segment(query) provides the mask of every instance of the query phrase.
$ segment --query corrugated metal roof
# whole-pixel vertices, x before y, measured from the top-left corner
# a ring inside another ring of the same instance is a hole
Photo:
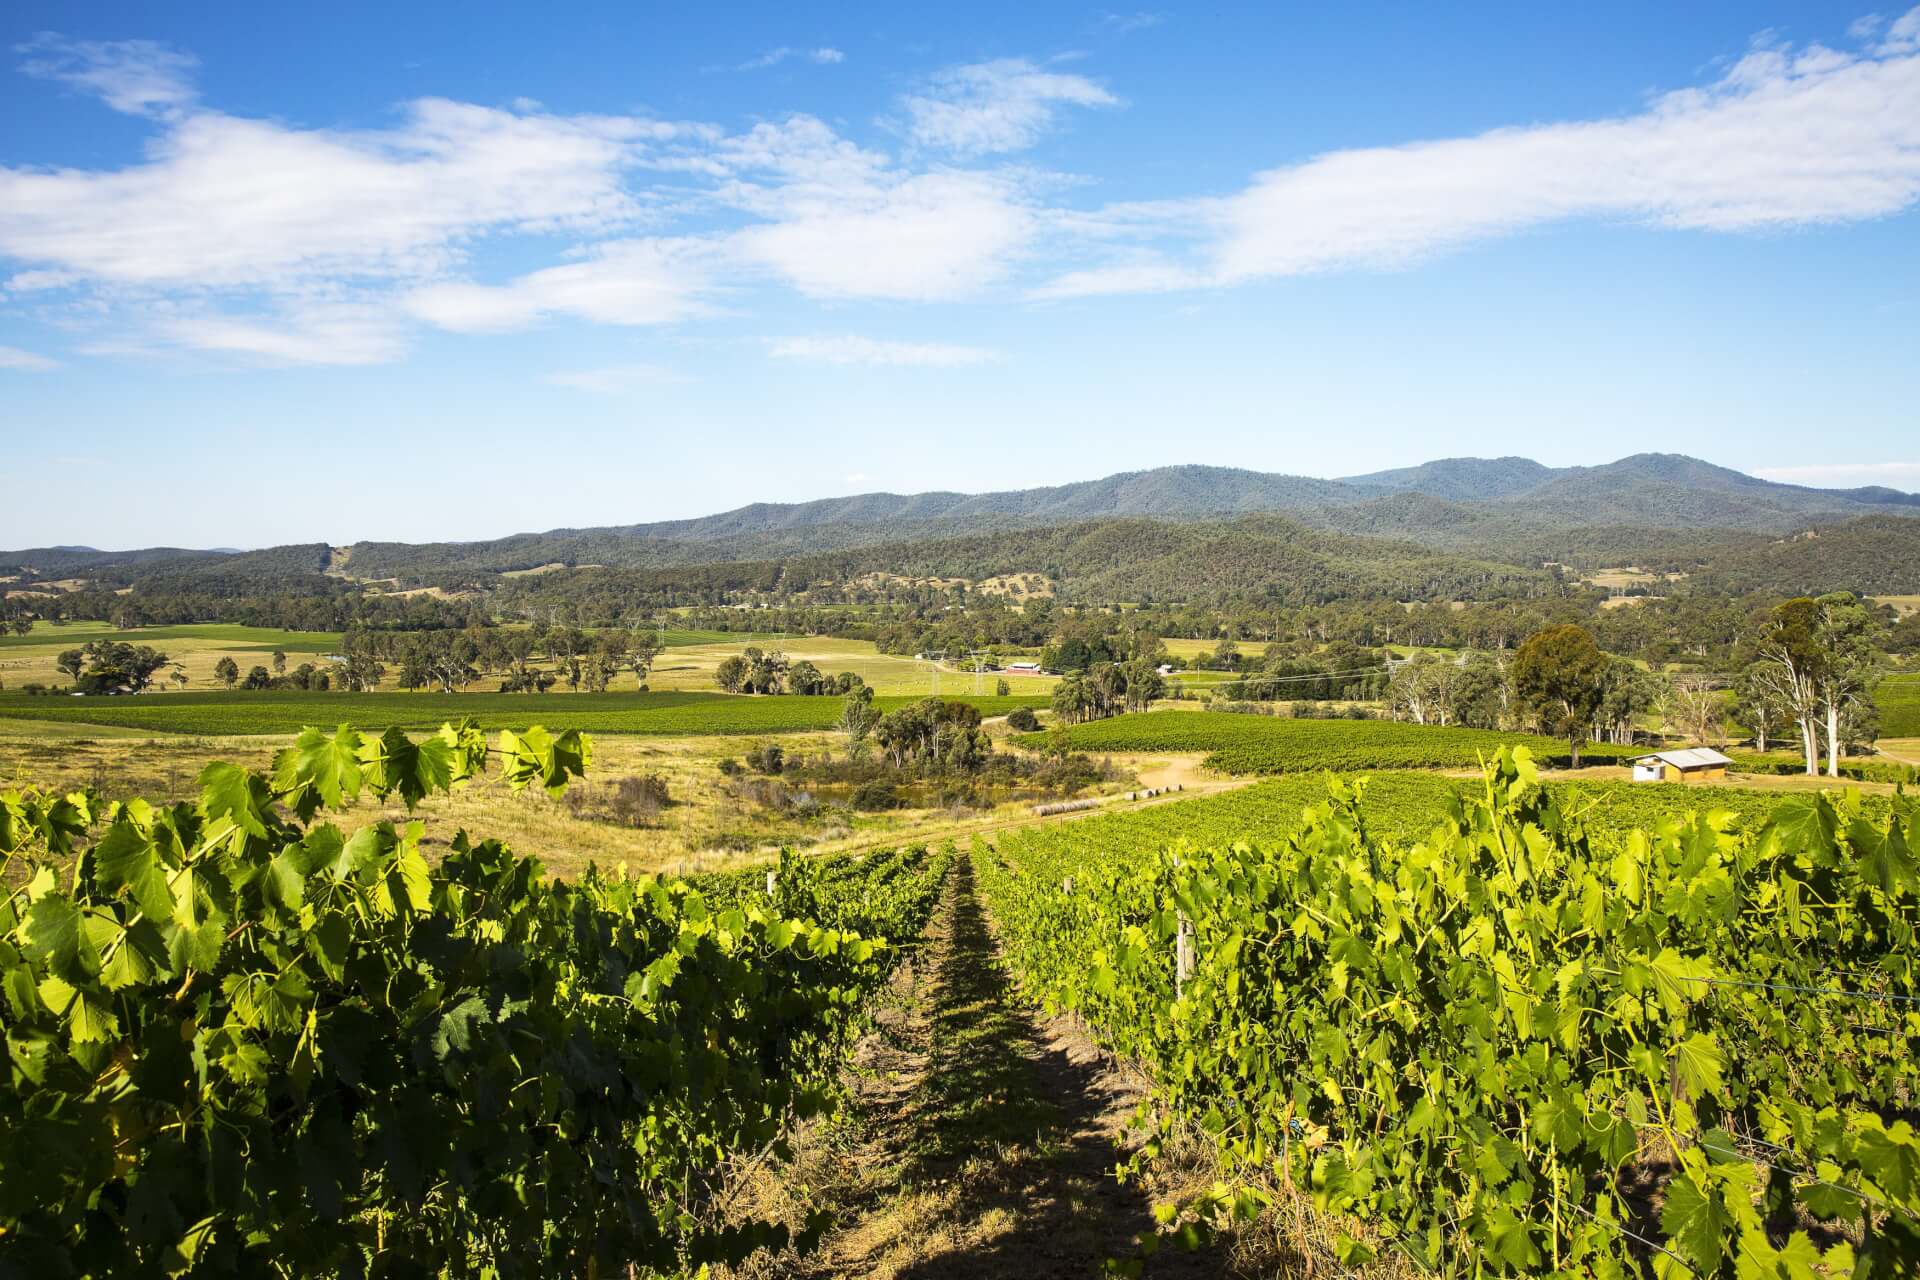
[[[1702,767],[1731,765],[1731,759],[1715,749],[1700,747],[1659,752],[1634,759],[1636,764],[1656,760],[1684,769]]]

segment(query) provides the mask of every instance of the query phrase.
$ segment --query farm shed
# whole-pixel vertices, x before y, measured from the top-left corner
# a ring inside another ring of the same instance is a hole
[[[1731,762],[1730,758],[1716,750],[1704,747],[1658,752],[1632,760],[1633,781],[1684,781],[1702,778],[1725,777]]]

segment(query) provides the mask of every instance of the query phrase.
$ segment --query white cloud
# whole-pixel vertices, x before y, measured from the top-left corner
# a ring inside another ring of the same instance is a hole
[[[1752,474],[1768,480],[1824,488],[1844,488],[1878,486],[1920,492],[1920,461],[1890,461],[1891,462],[1806,464],[1756,469]]]
[[[989,363],[1000,358],[998,353],[985,348],[943,343],[879,340],[853,335],[836,336],[788,337],[768,340],[769,354],[777,358],[795,359],[842,365],[960,367]]]
[[[385,307],[347,303],[328,303],[289,309],[271,317],[213,314],[180,316],[161,320],[155,327],[162,339],[199,350],[243,357],[265,364],[358,365],[382,363],[398,357],[405,349],[405,339],[395,319]]]
[[[916,143],[965,155],[1019,150],[1032,146],[1052,124],[1057,105],[1116,106],[1120,99],[1087,77],[1042,70],[1024,59],[1004,59],[952,68],[932,76],[922,92],[905,96],[900,102],[907,116],[907,134]]]
[[[757,57],[736,65],[733,70],[744,72],[763,69],[777,65],[791,58],[799,58],[821,65],[839,64],[845,61],[845,54],[833,47],[821,47],[810,49],[795,48],[783,46],[769,51]]]
[[[615,325],[664,325],[754,305],[750,291],[775,280],[810,298],[930,302],[975,297],[1013,281],[1035,299],[1206,288],[1308,272],[1396,268],[1450,248],[1576,218],[1726,233],[1859,220],[1900,212],[1920,201],[1920,9],[1857,29],[1857,48],[1758,46],[1708,86],[1665,94],[1625,117],[1501,129],[1469,137],[1333,152],[1254,176],[1240,193],[1075,209],[1061,206],[1067,178],[993,157],[1034,145],[1068,107],[1113,107],[1119,100],[1096,80],[1013,58],[940,71],[899,101],[892,148],[860,145],[813,115],[795,114],[735,133],[707,123],[551,112],[524,98],[508,109],[434,99],[403,104],[387,129],[310,128],[226,114],[198,102],[187,55],[151,43],[82,43],[46,36],[20,47],[28,73],[78,87],[153,122],[141,158],[114,168],[0,166],[0,266],[7,298],[92,329],[76,350],[143,350],[182,345],[263,360],[359,363],[400,357],[421,324],[467,333],[511,331],[555,317]],[[774,49],[757,60],[839,61],[837,49]],[[514,269],[486,271],[499,242],[512,243]],[[1136,28],[1149,14],[1108,16]]]
[[[70,41],[48,32],[15,47],[17,52],[27,55],[20,68],[27,75],[63,83],[100,97],[111,109],[130,114],[169,116],[190,105],[196,96],[191,77],[198,60],[155,42],[143,40],[112,42]]]
[[[1333,270],[1397,268],[1436,252],[1558,221],[1582,218],[1622,219],[1667,228],[1737,233],[1867,219],[1896,213],[1920,201],[1920,55],[1920,8],[1891,24],[1881,44],[1854,54],[1819,47],[1755,49],[1711,86],[1662,94],[1640,113],[1622,118],[1502,129],[1464,138],[1329,153],[1295,166],[1262,173],[1239,195],[1178,209],[1162,229],[1169,234],[1208,233],[1201,252],[1119,264],[1101,264],[1063,275],[1039,291],[1044,296],[1180,288]]]
[[[1125,14],[1110,11],[1103,14],[1098,24],[1099,29],[1123,35],[1159,25],[1164,19],[1163,15],[1154,12],[1140,11]]]
[[[401,299],[406,313],[450,331],[469,333],[503,332],[523,328],[548,315],[567,315],[600,323],[637,326],[667,324],[710,311],[700,296],[709,285],[701,260],[711,255],[708,246],[698,240],[661,238],[609,241],[593,246],[582,261],[536,270],[498,286],[450,280],[423,286]]]
[[[58,367],[58,362],[50,358],[12,346],[0,346],[0,369],[31,372],[44,372]]]
[[[458,260],[463,244],[482,234],[606,229],[635,219],[639,207],[620,180],[639,145],[672,129],[635,120],[541,116],[431,99],[411,104],[399,129],[375,132],[306,130],[214,113],[192,114],[166,128],[143,163],[110,171],[0,169],[0,255],[117,286],[284,287],[291,278],[392,278],[425,275]]]
[[[542,380],[551,385],[600,394],[614,395],[627,393],[644,386],[663,385],[687,381],[685,376],[659,365],[648,363],[634,363],[593,369],[553,372]]]
[[[776,193],[779,220],[737,232],[731,242],[743,257],[772,269],[805,294],[825,298],[852,297],[924,301],[970,296],[1005,275],[1010,260],[1032,235],[1036,225],[1015,184],[996,175],[963,172],[936,172],[840,189],[790,188]]]

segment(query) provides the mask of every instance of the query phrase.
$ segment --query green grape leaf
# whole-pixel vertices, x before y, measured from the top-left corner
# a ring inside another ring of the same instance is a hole
[[[453,774],[454,746],[440,737],[431,737],[419,743],[412,742],[398,726],[387,728],[380,738],[363,744],[359,755],[366,783],[382,798],[397,791],[410,809],[427,796],[449,790]]]
[[[1709,994],[1709,981],[1714,975],[1710,966],[1703,960],[1687,957],[1672,948],[1665,948],[1648,965],[1655,981],[1655,988],[1663,1006],[1670,1015],[1679,1015],[1694,1003]]]
[[[78,980],[98,971],[98,957],[82,930],[82,911],[62,895],[50,894],[31,904],[24,923],[25,949],[29,957],[42,963],[48,971],[61,977]]]
[[[271,796],[264,781],[243,768],[229,763],[216,761],[207,765],[198,778],[203,791],[199,809],[208,820],[229,818],[244,832],[253,837],[264,837]]]
[[[1660,1220],[1670,1246],[1690,1261],[1701,1275],[1718,1275],[1723,1252],[1723,1236],[1733,1227],[1733,1219],[1713,1192],[1699,1184],[1694,1173],[1687,1171],[1668,1182]]]
[[[1676,1073],[1690,1098],[1702,1098],[1718,1093],[1722,1087],[1725,1060],[1715,1032],[1699,1032],[1689,1036],[1675,1048],[1674,1057]]]
[[[1884,832],[1862,817],[1856,816],[1849,823],[1847,829],[1848,841],[1859,860],[1860,873],[1866,880],[1890,895],[1920,887],[1920,868],[1907,844],[1901,824],[1895,819]]]
[[[342,724],[331,737],[313,726],[302,730],[293,746],[278,753],[274,762],[273,789],[290,804],[303,822],[310,820],[322,805],[334,809],[357,797],[362,789],[361,736],[352,726]]]
[[[151,830],[144,830],[124,818],[113,824],[92,851],[95,877],[101,887],[112,893],[127,892],[149,919],[163,921],[172,917],[176,905],[168,879],[168,864]]]
[[[502,775],[512,788],[519,790],[534,782],[540,783],[552,797],[564,793],[570,777],[584,776],[591,761],[591,739],[575,729],[555,736],[537,724],[519,735],[510,730],[500,733],[498,751],[507,759]]]

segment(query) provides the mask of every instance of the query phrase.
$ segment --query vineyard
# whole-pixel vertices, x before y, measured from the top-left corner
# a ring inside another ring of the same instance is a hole
[[[1028,1004],[1071,1013],[1139,1079],[1144,1143],[1063,1161],[1072,1196],[1118,1160],[1127,1179],[1149,1180],[1163,1151],[1202,1143],[1219,1178],[1128,1219],[1109,1210],[1096,1236],[1113,1270],[1135,1272],[1170,1238],[1198,1247],[1287,1203],[1308,1205],[1329,1244],[1294,1259],[1318,1274],[1385,1266],[1447,1276],[1876,1277],[1920,1270],[1920,1164],[1911,1070],[1920,1048],[1920,880],[1910,799],[1542,779],[1528,750],[1500,747],[1477,780],[1410,768],[1351,779],[1292,772],[1211,796],[977,838],[956,878],[952,846],[819,856],[659,879],[597,869],[561,882],[496,841],[374,815],[343,831],[362,801],[416,805],[490,778],[531,798],[560,796],[592,763],[592,739],[533,728],[486,737],[467,720],[428,733],[305,730],[263,770],[208,764],[193,804],[12,791],[0,795],[0,1020],[10,1064],[0,1095],[0,1276],[690,1275],[756,1258],[773,1267],[835,1246],[849,1204],[763,1190],[849,1101],[849,1069],[897,968],[944,910],[943,972],[1011,975],[958,988],[929,1027],[928,1058],[1035,1097],[1010,1066]],[[926,1124],[954,1125],[997,1104],[957,1077],[921,1085]],[[832,702],[707,696],[661,701],[663,712]],[[1370,725],[1173,713],[1178,720],[1366,730]],[[997,1029],[964,1053],[940,1049],[975,1025]],[[905,1158],[871,1147],[863,1168]]]
[[[1920,674],[1906,674],[1882,680],[1875,688],[1874,696],[1881,715],[1881,732],[1888,738],[1920,738]]]
[[[1579,816],[1589,797],[1541,786],[1528,752],[1503,750],[1477,784],[1390,836],[1373,824],[1372,783],[1334,780],[1296,828],[1243,838],[1217,807],[1178,844],[1089,857],[1102,829],[1088,822],[1070,839],[976,843],[972,861],[1013,967],[1029,997],[1082,1015],[1110,1047],[1151,1074],[1161,1123],[1204,1133],[1235,1181],[1185,1207],[1189,1235],[1221,1215],[1248,1215],[1292,1188],[1338,1224],[1337,1266],[1404,1254],[1418,1270],[1451,1275],[1872,1276],[1913,1274],[1920,1261],[1920,1140],[1911,1127],[1913,1064],[1920,1053],[1919,869],[1909,842],[1914,806],[1901,797],[1876,821],[1851,797],[1788,801],[1759,823],[1713,812],[1654,818],[1644,830],[1595,831]]]
[[[472,716],[509,727],[524,727],[563,710],[569,724],[585,732],[677,736],[818,731],[832,727],[842,714],[842,699],[829,697],[745,697],[714,693],[566,693],[562,709],[534,695],[473,693],[311,693],[277,690],[268,692],[183,693],[163,697],[63,699],[0,695],[0,718],[116,726],[163,733],[211,736],[296,733],[307,726],[351,721],[367,727],[427,730],[445,721]],[[951,697],[980,709],[985,716],[1003,715],[1017,706],[1043,707],[1047,699],[1036,697]],[[879,697],[873,704],[884,712],[915,702],[912,697]]]
[[[1087,722],[1070,728],[1068,742],[1073,750],[1093,752],[1209,752],[1206,767],[1227,773],[1252,774],[1410,768],[1473,768],[1503,745],[1526,745],[1542,763],[1565,762],[1568,744],[1536,736],[1475,729],[1427,726],[1384,720],[1326,720],[1179,711],[1156,711]],[[1642,749],[1595,743],[1582,747],[1582,761],[1607,762],[1642,753]],[[1044,745],[1043,735],[1028,735],[1018,741],[1033,747]]]
[[[171,808],[15,792],[0,795],[0,847],[9,892],[0,907],[0,1015],[10,1066],[0,1093],[0,1272],[8,1275],[613,1276],[632,1266],[677,1273],[795,1242],[790,1225],[726,1214],[727,1181],[739,1164],[777,1153],[796,1120],[824,1111],[867,1000],[901,954],[891,941],[918,935],[947,873],[949,855],[912,850],[696,882],[591,873],[575,884],[554,882],[496,841],[454,835],[431,867],[422,823],[380,821],[347,833],[323,818],[368,795],[414,803],[496,771],[509,786],[558,793],[589,764],[591,743],[578,733],[502,732],[492,745],[467,721],[425,738],[307,730],[265,773],[209,764],[198,803]]]
[[[1298,826],[1304,813],[1328,798],[1326,777],[1303,774],[1267,779],[1234,791],[1056,825],[1035,826],[997,836],[998,847],[1008,859],[1085,867],[1149,859],[1160,849],[1183,840],[1200,845],[1283,842]],[[1757,832],[1782,805],[1780,793],[1731,788],[1704,791],[1681,783],[1639,783],[1582,780],[1545,784],[1567,814],[1576,815],[1590,838],[1613,842],[1689,813],[1713,814],[1712,823],[1729,830]],[[1369,835],[1394,847],[1407,847],[1428,834],[1476,784],[1426,771],[1384,771],[1369,775],[1355,802]],[[1884,821],[1892,811],[1887,797],[1862,797],[1862,811],[1875,821]]]

